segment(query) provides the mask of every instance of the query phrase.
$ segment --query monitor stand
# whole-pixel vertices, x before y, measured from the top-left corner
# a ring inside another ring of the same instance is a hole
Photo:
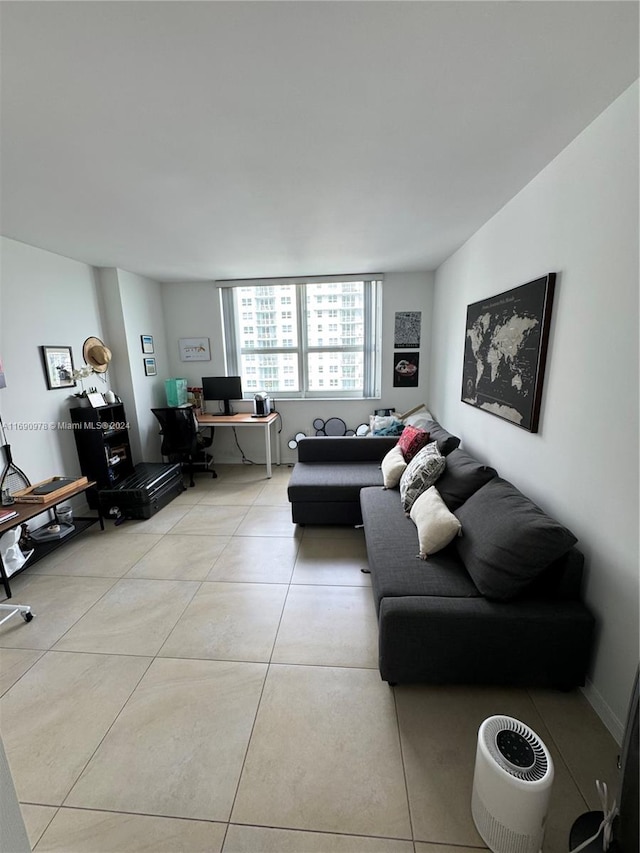
[[[234,415],[234,413],[231,409],[230,402],[229,400],[224,400],[224,411],[216,413],[219,416],[229,416],[229,417]]]

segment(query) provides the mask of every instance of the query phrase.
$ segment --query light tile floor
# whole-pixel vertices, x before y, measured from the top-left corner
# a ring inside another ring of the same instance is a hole
[[[280,467],[268,481],[262,466],[217,466],[218,479],[205,476],[152,519],[88,532],[13,580],[14,600],[31,604],[37,616],[29,625],[16,618],[0,627],[0,726],[32,844],[37,853],[179,853],[457,853],[484,848],[471,819],[469,806],[478,725],[496,712],[515,716],[533,728],[550,748],[557,770],[544,853],[566,853],[569,828],[577,815],[597,807],[596,777],[615,785],[617,747],[580,692],[419,685],[390,688],[377,674],[376,624],[361,530],[293,526],[285,492],[291,469]]]

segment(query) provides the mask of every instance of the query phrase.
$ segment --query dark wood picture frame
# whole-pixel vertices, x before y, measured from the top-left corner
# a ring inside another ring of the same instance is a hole
[[[157,369],[156,360],[154,357],[144,358],[145,376],[153,376],[157,375]]]
[[[76,386],[76,382],[73,378],[74,368],[72,350],[70,346],[52,346],[40,346],[47,385],[49,390],[55,390],[61,388],[70,388]]]
[[[462,387],[462,402],[495,415],[533,433],[538,431],[556,274],[549,273],[542,277],[510,290],[469,305],[467,309]]]

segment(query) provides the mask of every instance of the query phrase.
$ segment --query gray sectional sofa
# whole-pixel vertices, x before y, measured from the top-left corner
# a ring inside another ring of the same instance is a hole
[[[435,484],[449,510],[456,514],[462,525],[462,536],[424,561],[418,558],[419,546],[416,526],[403,512],[398,489],[383,489],[380,461],[398,439],[370,437],[310,437],[299,442],[299,460],[292,473],[289,490],[293,521],[302,524],[363,524],[379,629],[379,667],[382,678],[392,684],[417,682],[528,685],[550,685],[566,689],[583,684],[591,653],[595,619],[580,598],[583,558],[571,533],[548,516],[494,471],[458,448],[459,440],[433,421],[427,427],[446,459],[446,470]]]

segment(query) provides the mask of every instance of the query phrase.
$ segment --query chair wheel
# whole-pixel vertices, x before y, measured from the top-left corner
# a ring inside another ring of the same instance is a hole
[[[28,623],[34,618],[34,614],[31,612],[26,612],[22,614],[22,616],[25,622]]]

